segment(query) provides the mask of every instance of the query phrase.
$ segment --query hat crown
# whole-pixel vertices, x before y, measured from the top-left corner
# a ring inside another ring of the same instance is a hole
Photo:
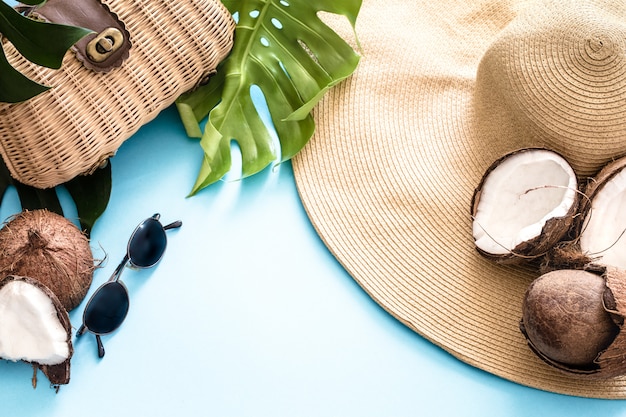
[[[580,174],[593,174],[607,161],[626,153],[626,19],[620,20],[614,14],[598,8],[583,7],[575,10],[544,10],[540,15],[524,16],[514,21],[491,46],[483,57],[477,79],[477,88],[483,91],[482,98],[491,101],[490,107],[501,106],[511,119],[510,123],[516,126],[517,132],[511,140],[518,141],[515,147],[544,146],[562,153]]]

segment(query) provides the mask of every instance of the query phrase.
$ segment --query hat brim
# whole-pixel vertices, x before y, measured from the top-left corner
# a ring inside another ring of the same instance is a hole
[[[538,275],[531,267],[500,266],[481,257],[475,249],[471,231],[470,205],[473,193],[486,169],[508,149],[491,145],[476,137],[473,101],[477,67],[482,55],[499,33],[520,11],[510,2],[473,5],[464,1],[448,0],[444,3],[424,1],[364,0],[356,29],[364,54],[355,75],[330,91],[315,110],[317,130],[309,145],[292,161],[298,189],[308,217],[329,249],[349,273],[376,302],[405,325],[464,362],[511,381],[544,390],[571,395],[601,398],[626,398],[626,378],[597,381],[569,375],[548,366],[529,349],[519,327],[523,297],[531,281]]]

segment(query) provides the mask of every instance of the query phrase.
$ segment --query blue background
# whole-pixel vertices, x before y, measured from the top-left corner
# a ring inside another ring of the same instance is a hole
[[[182,229],[168,231],[168,247],[162,262],[151,270],[126,270],[121,277],[130,291],[131,305],[129,315],[120,329],[103,339],[107,354],[101,361],[97,356],[94,336],[88,334],[75,341],[70,383],[56,393],[40,371],[38,388],[31,387],[32,368],[27,364],[0,361],[0,415],[5,416],[249,416],[386,416],[448,415],[465,416],[626,416],[626,402],[585,399],[549,393],[511,383],[460,362],[396,321],[367,296],[330,254],[312,228],[298,197],[291,166],[288,162],[241,181],[235,174],[192,197],[187,197],[200,165],[202,152],[196,140],[187,139],[175,108],[171,106],[124,144],[112,160],[113,186],[110,204],[93,229],[91,245],[97,259],[108,255],[108,260],[95,274],[90,293],[108,278],[123,255],[130,234],[138,223],[158,211],[164,224],[181,218]],[[11,191],[0,208],[3,220],[20,209]],[[86,300],[69,315],[75,330],[79,326]]]

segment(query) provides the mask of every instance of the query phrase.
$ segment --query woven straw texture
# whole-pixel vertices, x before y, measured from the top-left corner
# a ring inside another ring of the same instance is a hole
[[[515,149],[534,146],[551,148],[565,155],[581,177],[597,171],[608,160],[626,152],[626,123],[622,120],[626,106],[626,12],[623,5],[607,1],[563,1],[365,0],[356,27],[364,55],[355,75],[329,92],[315,111],[316,133],[305,149],[293,161],[297,186],[306,211],[325,244],[370,296],[400,321],[462,361],[509,380],[543,390],[585,397],[626,398],[626,378],[594,381],[565,374],[546,365],[529,350],[519,329],[522,301],[527,287],[538,274],[533,268],[498,265],[481,257],[474,248],[470,211],[473,192],[487,168],[497,159]],[[336,29],[347,39],[354,38],[349,27],[340,24]]]
[[[67,54],[62,68],[56,71],[37,67],[28,63],[11,48],[7,48],[7,54],[13,65],[38,82],[56,87],[22,104],[0,104],[0,152],[13,177],[23,183],[40,188],[48,188],[65,182],[80,174],[92,172],[117,150],[119,146],[143,125],[156,117],[161,110],[173,103],[180,94],[191,89],[216,68],[232,47],[234,28],[233,18],[219,0],[103,0],[104,4],[124,22],[133,44],[129,57],[122,66],[107,73],[97,73],[85,68],[72,52]]]

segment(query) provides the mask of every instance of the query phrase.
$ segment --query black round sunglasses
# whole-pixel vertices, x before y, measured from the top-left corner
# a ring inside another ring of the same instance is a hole
[[[161,259],[165,251],[167,244],[166,230],[182,227],[182,221],[177,221],[164,226],[159,222],[160,214],[157,213],[145,220],[136,227],[128,242],[126,254],[109,279],[96,290],[87,303],[83,315],[83,322],[77,332],[77,337],[88,331],[96,336],[98,351],[98,355],[101,359],[105,353],[104,347],[100,336],[110,333],[119,328],[125,319],[129,309],[129,296],[127,288],[119,279],[124,269],[130,262],[130,266],[137,268],[147,268],[155,266]]]

